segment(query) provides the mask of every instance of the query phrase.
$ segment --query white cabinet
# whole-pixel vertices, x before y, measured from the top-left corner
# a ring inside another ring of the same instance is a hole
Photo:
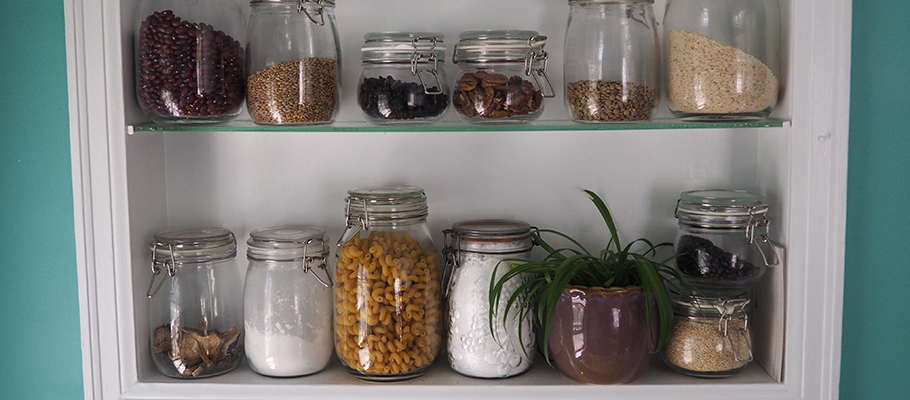
[[[72,145],[86,398],[170,399],[335,398],[375,397],[436,398],[495,396],[502,398],[717,398],[830,399],[838,395],[844,241],[850,32],[850,0],[782,0],[784,22],[784,95],[772,121],[740,125],[691,125],[661,118],[653,124],[592,129],[568,123],[561,96],[548,102],[541,122],[526,127],[469,129],[453,120],[423,130],[373,127],[363,124],[353,98],[363,32],[386,30],[435,30],[445,32],[450,50],[459,31],[471,29],[534,29],[549,37],[550,77],[561,88],[562,43],[568,9],[566,1],[489,0],[424,1],[412,0],[339,0],[336,10],[343,50],[343,102],[337,125],[318,128],[266,128],[238,121],[225,127],[162,129],[145,125],[134,100],[132,58],[136,1],[74,0],[66,3]],[[609,202],[623,236],[671,240],[675,230],[674,207],[680,191],[696,188],[739,188],[758,192],[770,204],[774,238],[788,246],[787,267],[774,269],[767,287],[781,287],[760,304],[764,311],[754,325],[765,368],[755,363],[742,375],[726,380],[699,380],[672,373],[658,361],[640,381],[619,387],[574,384],[540,361],[529,374],[506,380],[476,380],[451,373],[442,357],[425,377],[397,384],[369,384],[350,377],[337,366],[311,377],[278,380],[254,375],[245,364],[230,374],[193,382],[160,377],[149,360],[145,293],[150,275],[148,242],[155,232],[183,225],[221,225],[234,231],[242,243],[253,228],[289,223],[320,225],[336,240],[343,227],[343,200],[348,188],[380,184],[409,184],[424,187],[429,197],[430,227],[441,244],[441,231],[458,220],[483,217],[514,218],[580,235],[597,233],[596,212],[580,189],[593,189]],[[665,1],[654,4],[660,19]]]

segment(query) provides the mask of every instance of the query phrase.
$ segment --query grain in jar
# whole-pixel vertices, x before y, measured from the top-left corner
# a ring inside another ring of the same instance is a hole
[[[664,361],[674,370],[686,375],[705,378],[719,378],[732,376],[742,371],[752,360],[752,345],[753,341],[746,308],[750,301],[742,294],[732,298],[716,298],[696,297],[688,298],[678,301],[674,308],[675,322],[673,333],[662,354]]]

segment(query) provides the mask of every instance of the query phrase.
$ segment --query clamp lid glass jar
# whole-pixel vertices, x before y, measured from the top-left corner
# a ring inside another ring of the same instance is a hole
[[[149,325],[152,330],[151,339],[152,358],[157,369],[166,376],[191,378],[218,375],[234,369],[243,356],[241,282],[240,270],[235,264],[236,242],[232,231],[222,228],[207,228],[169,231],[156,234],[150,247],[152,254],[152,274],[147,292],[149,299]]]
[[[509,260],[528,259],[533,245],[530,224],[520,221],[496,220],[474,220],[455,223],[452,228],[444,231],[446,242],[443,252],[446,260],[445,276],[443,280],[448,306],[448,334],[447,349],[449,361],[453,370],[464,375],[483,378],[502,378],[516,375],[530,369],[535,353],[535,336],[530,313],[523,318],[517,313],[512,313],[506,322],[502,317],[507,303],[502,302],[491,323],[489,295],[491,280],[499,278],[508,271]],[[520,279],[510,279],[502,290],[502,297],[509,298],[524,281]]]
[[[426,223],[428,212],[424,191],[418,187],[396,186],[356,189],[349,190],[346,202],[346,228],[338,243],[337,258],[335,320],[336,353],[345,369],[355,376],[366,380],[393,381],[423,375],[437,356],[442,339],[440,268],[436,251]]]
[[[753,120],[767,117],[776,105],[780,86],[780,13],[778,0],[731,1],[727,0],[668,0],[663,22],[665,47],[668,69],[668,97],[670,110],[676,117],[692,121]]]
[[[333,122],[339,106],[340,88],[339,42],[334,13],[334,0],[251,0],[252,12],[249,27],[248,59],[247,106],[253,121],[260,124],[325,124]]]
[[[757,195],[742,190],[694,190],[681,193],[676,211],[679,227],[676,250],[679,255],[675,260],[677,269],[696,287],[707,294],[724,295],[746,290],[759,281],[768,267],[778,264],[783,247],[769,239],[770,222],[766,216],[769,206]],[[756,232],[756,228],[763,228],[764,232]]]
[[[743,294],[729,298],[717,298],[695,297],[681,299],[674,305],[675,321],[673,332],[662,354],[665,361],[673,370],[691,376],[707,378],[715,378],[732,376],[742,371],[753,358],[752,347],[753,339],[749,325],[747,308],[750,302]]]
[[[453,104],[459,116],[468,122],[479,123],[527,122],[535,120],[543,113],[543,98],[556,96],[546,73],[548,53],[543,49],[548,38],[535,31],[517,30],[493,30],[489,31],[461,31],[453,56],[453,63],[460,64],[453,96]]]
[[[254,230],[249,235],[247,257],[249,261],[244,290],[244,317],[245,347],[247,359],[253,371],[263,375],[279,377],[301,376],[319,372],[327,367],[333,356],[333,291],[331,278],[327,270],[328,240],[323,229],[299,226],[281,226]]]
[[[358,103],[362,111],[369,121],[380,124],[409,124],[432,123],[442,118],[448,106],[448,88],[444,71],[444,59],[445,53],[444,34],[436,32],[381,32],[365,34],[362,50],[362,71],[358,85]]]
[[[660,60],[660,48],[653,8],[653,0],[569,0],[570,10],[565,44],[564,71],[566,85],[565,102],[574,121],[587,123],[631,122],[651,120],[659,102]]]
[[[136,48],[136,94],[141,111],[155,123],[175,123],[180,124],[211,123],[229,120],[240,114],[245,94],[244,50],[241,45],[246,39],[246,23],[242,4],[239,0],[217,1],[173,0],[145,0],[140,3]]]

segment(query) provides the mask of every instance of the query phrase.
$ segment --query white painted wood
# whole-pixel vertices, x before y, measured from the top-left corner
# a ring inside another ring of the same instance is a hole
[[[836,399],[839,376],[849,82],[850,0],[785,0],[785,94],[775,115],[792,120],[783,128],[545,132],[334,133],[255,132],[131,132],[126,125],[143,121],[132,92],[132,33],[137,1],[67,0],[66,5],[67,41],[78,269],[86,399],[264,398],[352,398],[373,395],[402,398],[441,398],[495,395],[502,398],[605,397],[661,399],[709,398]],[[658,362],[640,381],[624,386],[590,386],[568,381],[543,364],[521,377],[498,381],[467,379],[449,371],[442,358],[426,377],[400,384],[376,385],[356,381],[336,367],[311,377],[276,381],[253,374],[245,365],[228,375],[192,382],[170,380],[153,371],[147,349],[149,326],[144,295],[149,276],[147,244],[154,232],[183,225],[216,224],[231,228],[242,241],[252,228],[285,223],[305,223],[323,226],[334,239],[340,234],[344,191],[359,185],[413,183],[428,190],[431,229],[441,245],[440,231],[460,219],[497,216],[515,218],[581,235],[597,233],[594,210],[579,189],[591,188],[605,196],[626,239],[642,236],[671,241],[676,227],[671,213],[679,191],[697,187],[734,187],[757,191],[772,205],[773,236],[789,247],[788,266],[778,272],[786,283],[784,312],[772,311],[765,320],[786,320],[783,329],[768,329],[756,343],[771,355],[782,352],[782,372],[766,364],[770,374],[754,363],[745,374],[729,380],[698,380],[673,374]],[[360,119],[351,95],[359,67],[359,46],[363,32],[389,29],[442,30],[451,49],[459,30],[486,28],[532,28],[550,36],[550,78],[561,88],[561,54],[567,5],[559,2],[487,1],[344,0],[337,7],[342,42],[344,89],[340,120]],[[547,104],[546,119],[566,118],[559,98]],[[654,4],[659,18],[665,1]],[[445,15],[440,20],[412,16]]]

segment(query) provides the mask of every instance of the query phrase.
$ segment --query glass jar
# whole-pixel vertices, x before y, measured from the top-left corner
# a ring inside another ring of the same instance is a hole
[[[285,226],[257,229],[250,233],[247,255],[249,261],[244,288],[244,324],[246,357],[253,371],[266,376],[285,377],[308,375],[321,371],[327,367],[333,356],[333,291],[331,278],[327,270],[328,240],[323,229],[310,227]]]
[[[768,234],[770,223],[766,216],[769,206],[761,201],[759,196],[745,191],[735,190],[694,190],[681,193],[676,212],[679,225],[676,250],[679,255],[675,260],[676,267],[691,284],[706,294],[723,296],[747,290],[761,279],[767,268],[779,263],[779,254],[784,248],[771,240]],[[763,233],[756,230],[763,229]]]
[[[747,308],[750,301],[741,295],[730,299],[697,297],[680,300],[674,305],[675,322],[672,334],[662,353],[663,359],[673,370],[686,375],[705,378],[718,378],[732,376],[742,371],[753,360],[752,347],[753,339],[749,325]]]
[[[453,104],[457,113],[463,120],[473,123],[520,123],[536,120],[543,113],[543,98],[556,96],[546,74],[548,54],[544,49],[547,37],[539,35],[537,31],[511,30],[494,30],[490,31],[461,31],[453,56],[453,63],[458,64],[457,80],[454,87]]]
[[[653,8],[653,0],[569,0],[570,9],[565,46],[564,76],[566,84],[565,102],[574,121],[586,123],[636,122],[651,120],[660,99],[660,48]]]
[[[139,20],[136,36],[136,94],[140,108],[146,116],[156,123],[211,123],[229,120],[241,113],[245,89],[244,50],[241,44],[246,38],[246,24],[243,6],[239,0],[216,1],[206,0],[143,0],[139,7]]]
[[[531,367],[535,353],[535,336],[530,313],[523,318],[515,311],[510,314],[507,321],[503,318],[506,302],[501,303],[491,321],[489,295],[492,280],[501,278],[509,269],[509,260],[529,259],[532,243],[529,225],[525,222],[506,220],[474,220],[455,223],[451,229],[444,231],[446,242],[443,252],[446,262],[445,276],[443,285],[448,305],[448,326],[447,353],[452,370],[464,375],[481,378],[505,378],[523,373]],[[503,298],[508,299],[524,281],[520,279],[510,279],[502,291]]]
[[[252,14],[250,18],[247,69],[250,74],[247,80],[247,107],[252,120],[259,124],[282,125],[327,124],[333,122],[338,110],[340,93],[340,67],[339,42],[334,13],[334,0],[251,0]]]
[[[155,235],[151,245],[152,261],[152,274],[148,289],[152,358],[157,369],[167,377],[198,378],[217,375],[233,370],[243,357],[242,277],[236,261],[236,242],[232,231],[222,228],[204,228],[161,232]]]
[[[417,187],[398,186],[355,189],[349,191],[346,201],[346,229],[338,242],[336,282],[336,353],[345,369],[355,376],[366,380],[383,381],[401,380],[423,375],[436,357],[442,341],[442,330],[440,269],[436,251],[426,223],[428,212],[424,191]]]
[[[780,16],[778,0],[668,0],[664,21],[665,54],[668,64],[668,97],[670,110],[676,117],[693,121],[756,120],[767,117],[776,105],[780,86]]]
[[[365,34],[362,50],[362,71],[358,85],[358,100],[361,110],[370,122],[381,124],[425,124],[435,122],[442,118],[447,108],[449,94],[444,71],[444,34],[435,32],[384,32]]]

